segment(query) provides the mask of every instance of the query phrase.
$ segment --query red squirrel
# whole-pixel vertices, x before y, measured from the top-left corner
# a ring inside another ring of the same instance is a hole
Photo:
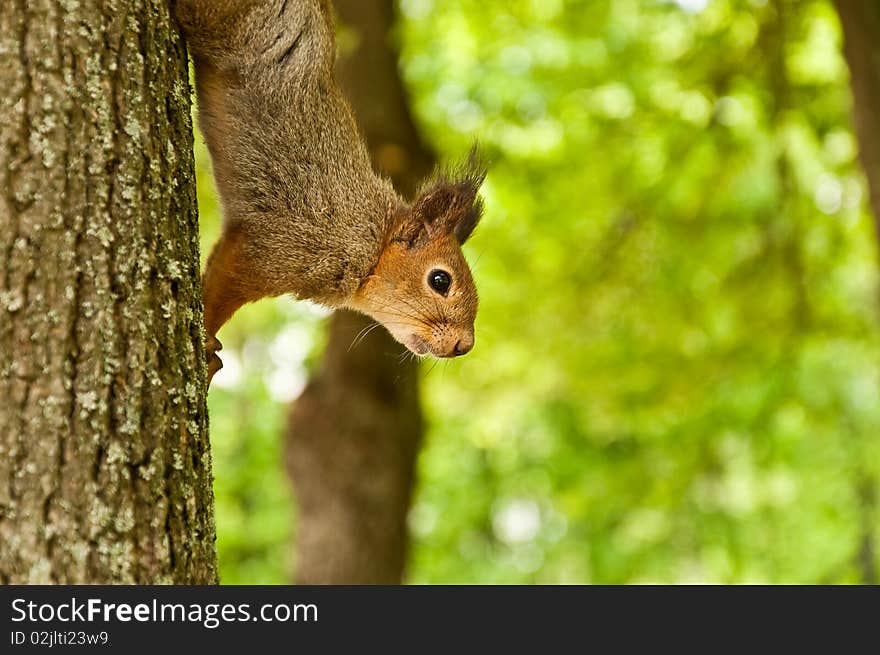
[[[223,365],[216,353],[221,347],[215,333],[242,305],[265,297],[289,294],[330,307],[358,310],[385,326],[394,338],[415,354],[451,357],[466,354],[474,345],[474,321],[478,306],[477,292],[461,247],[477,225],[483,209],[477,193],[486,173],[474,156],[458,170],[439,173],[427,181],[412,202],[405,201],[384,178],[374,172],[351,111],[334,78],[335,34],[330,0],[177,0],[175,13],[185,35],[195,67],[200,126],[209,148],[224,215],[223,233],[209,256],[203,277],[209,381]]]

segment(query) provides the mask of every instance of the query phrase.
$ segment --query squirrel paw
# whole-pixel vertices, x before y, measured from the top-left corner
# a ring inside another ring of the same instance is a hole
[[[213,377],[223,366],[222,362],[215,352],[222,350],[222,343],[215,337],[210,337],[206,342],[207,372],[207,384],[209,387]]]

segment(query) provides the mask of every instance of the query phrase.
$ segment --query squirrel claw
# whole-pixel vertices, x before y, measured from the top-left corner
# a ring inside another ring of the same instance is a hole
[[[214,353],[209,353],[209,359],[207,365],[207,385],[210,386],[211,381],[216,372],[220,370],[223,366],[222,362],[218,356]]]
[[[206,343],[207,365],[207,385],[209,386],[214,375],[223,367],[223,363],[217,355],[216,352],[222,349],[222,345],[216,337],[210,337]]]

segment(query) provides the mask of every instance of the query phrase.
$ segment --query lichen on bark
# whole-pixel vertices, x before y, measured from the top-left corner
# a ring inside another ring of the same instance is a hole
[[[0,14],[0,192],[0,583],[211,583],[217,581],[198,262],[198,234],[186,52],[165,0],[9,0]]]

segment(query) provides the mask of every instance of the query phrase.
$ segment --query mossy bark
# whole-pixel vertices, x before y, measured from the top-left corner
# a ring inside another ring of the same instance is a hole
[[[380,327],[361,314],[339,311],[330,320],[329,339],[321,368],[291,409],[287,438],[287,459],[300,510],[297,532],[297,582],[303,584],[397,584],[403,579],[408,544],[407,517],[415,479],[415,466],[423,429],[418,394],[418,363]],[[334,0],[340,25],[338,78],[353,107],[376,168],[393,179],[396,189],[411,196],[433,165],[433,156],[421,141],[412,119],[397,67],[397,54],[388,41],[394,18],[393,0]]]
[[[8,0],[0,13],[0,256],[0,583],[213,583],[217,579],[198,261],[198,234],[186,52],[165,0]]]

